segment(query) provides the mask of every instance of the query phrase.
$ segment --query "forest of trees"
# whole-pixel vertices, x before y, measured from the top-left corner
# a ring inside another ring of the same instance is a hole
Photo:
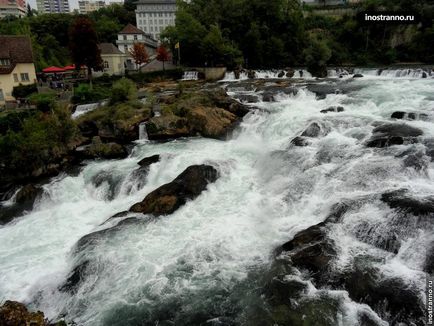
[[[415,62],[434,63],[434,29],[432,24],[434,15],[434,0],[365,0],[361,2],[359,10],[402,10],[416,12],[421,16],[421,23],[417,25],[365,24],[358,21],[354,15],[337,17],[320,15],[302,7],[299,0],[193,0],[188,3],[183,1],[178,2],[176,25],[166,29],[162,36],[172,50],[174,59],[178,60],[174,44],[180,43],[181,64],[189,66],[212,66],[225,65],[231,68],[240,65],[250,68],[276,68],[280,67],[323,64],[334,65],[356,64],[361,65],[389,64],[396,62]],[[69,41],[69,29],[77,17],[77,14],[40,14],[30,11],[28,16],[20,19],[11,17],[0,20],[0,34],[15,34],[28,35],[32,38],[37,70],[51,65],[62,66],[72,62],[68,47]],[[134,0],[128,0],[123,4],[115,4],[91,13],[86,16],[93,21],[99,42],[115,42],[117,33],[128,23],[135,24],[135,7]]]
[[[176,21],[176,26],[167,28],[164,35],[173,47],[179,41],[181,45],[181,59],[184,65],[222,65],[233,66],[239,64],[252,68],[272,68],[307,64],[320,61],[331,65],[352,64],[364,65],[373,64],[388,64],[396,62],[419,62],[434,63],[433,49],[434,45],[434,31],[432,23],[434,16],[434,0],[363,0],[355,10],[393,10],[419,13],[422,22],[417,25],[401,25],[381,24],[367,25],[359,22],[355,16],[334,16],[316,15],[314,11],[302,7],[299,0],[193,0],[189,3],[180,1]]]

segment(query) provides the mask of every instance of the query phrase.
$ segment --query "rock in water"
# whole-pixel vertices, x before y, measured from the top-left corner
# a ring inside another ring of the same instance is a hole
[[[160,187],[149,194],[145,198],[142,202],[137,203],[130,208],[130,211],[145,214],[152,214],[155,216],[167,215],[172,213],[187,202],[187,200],[191,200],[199,196],[206,188],[208,184],[216,181],[218,177],[218,172],[214,167],[207,165],[194,165],[189,167],[171,182]]]
[[[373,131],[373,136],[368,140],[367,145],[369,147],[386,147],[394,145],[399,145],[409,143],[415,143],[419,140],[416,138],[420,136],[424,133],[420,129],[410,126],[406,124],[401,124],[387,123],[376,127]]]
[[[360,78],[365,77],[361,74],[357,73],[358,74],[354,74],[353,77],[354,78]]]
[[[315,138],[319,136],[321,132],[321,127],[318,123],[314,122],[313,122],[305,129],[301,135],[301,136]]]
[[[6,301],[0,308],[0,326],[46,326],[44,315],[41,311],[34,312],[29,312],[24,304],[14,301]]]
[[[320,111],[321,113],[338,112],[344,112],[344,107],[340,106],[332,106]]]
[[[41,195],[43,191],[41,187],[36,187],[32,184],[28,184],[21,188],[16,195],[15,199],[16,203],[22,204],[27,203],[29,203],[31,207],[39,195]]]
[[[195,107],[197,108],[190,109],[187,113],[187,117],[190,128],[190,133],[194,135],[194,134],[198,133],[204,137],[215,138],[221,138],[227,135],[228,132],[237,120],[237,116],[230,112],[220,108],[206,107]]]
[[[156,154],[158,155],[153,155],[149,157],[147,157],[138,162],[138,166],[139,165],[142,167],[148,167],[153,164],[159,162],[160,158],[160,155]]]

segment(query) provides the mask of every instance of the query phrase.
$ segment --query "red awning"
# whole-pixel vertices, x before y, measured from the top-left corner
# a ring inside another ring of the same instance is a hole
[[[75,70],[75,65],[67,65],[69,66],[65,66],[63,69],[68,71],[71,70]]]
[[[42,70],[45,73],[54,73],[65,72],[65,69],[64,68],[60,68],[55,66],[51,66],[51,67],[46,68]]]

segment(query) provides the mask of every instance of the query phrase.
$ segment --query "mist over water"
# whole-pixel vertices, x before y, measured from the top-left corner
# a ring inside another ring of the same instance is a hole
[[[395,218],[390,207],[378,200],[383,192],[405,188],[416,196],[434,196],[433,165],[422,143],[379,148],[366,148],[365,143],[379,122],[391,121],[391,114],[396,111],[426,112],[428,119],[404,122],[422,130],[424,139],[434,138],[434,116],[433,79],[393,78],[381,75],[350,81],[355,90],[344,94],[331,94],[320,100],[301,83],[297,95],[277,95],[274,103],[258,102],[227,142],[202,138],[182,139],[161,143],[138,141],[130,157],[120,160],[88,162],[77,175],[60,175],[45,186],[44,196],[33,211],[0,228],[0,300],[16,300],[25,302],[45,312],[50,319],[64,315],[79,325],[154,325],[158,324],[193,325],[205,320],[211,325],[248,324],[247,310],[253,289],[272,261],[274,249],[292,238],[296,233],[324,220],[335,203],[363,198],[341,223],[336,223],[329,232],[338,250],[334,268],[343,271],[360,255],[375,257],[375,266],[386,277],[398,277],[423,296],[426,275],[423,269],[426,245],[434,240],[434,224],[430,222],[394,226]],[[127,209],[158,187],[172,180],[192,164],[210,164],[217,168],[222,176],[198,197],[169,216],[154,219],[133,214],[105,222],[110,216]],[[367,311],[382,324],[387,325],[369,306],[353,302],[344,291],[330,290],[328,294],[340,298],[340,325],[358,325],[357,311]],[[74,293],[58,291],[72,269],[83,262],[91,262],[87,277]],[[321,137],[311,139],[308,147],[294,147],[289,142],[312,122],[318,122],[327,133]],[[133,173],[140,159],[155,154],[161,154],[161,161],[152,165],[145,180],[135,179]],[[395,253],[378,248],[387,233],[397,234],[400,245]],[[407,152],[416,153],[422,167],[418,170],[404,162]],[[320,114],[326,107],[344,105],[344,113]],[[232,81],[227,77],[221,87],[229,86],[229,95],[254,93],[240,90],[231,92]],[[84,236],[102,230],[91,240],[77,247],[77,241]],[[310,287],[308,295],[317,296],[324,292],[306,281]],[[113,226],[129,217],[137,217],[118,226]]]

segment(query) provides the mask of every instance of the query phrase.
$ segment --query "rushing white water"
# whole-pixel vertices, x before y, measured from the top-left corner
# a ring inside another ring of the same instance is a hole
[[[183,76],[182,80],[198,80],[198,72],[196,71],[185,71]]]
[[[255,73],[255,79],[287,79],[286,75],[286,71],[280,70],[256,70]],[[313,79],[312,75],[305,69],[296,69],[292,78],[298,78]],[[234,81],[236,80],[234,72],[227,72],[223,80],[224,81]],[[241,72],[238,80],[245,80],[249,79],[247,72]]]
[[[85,104],[77,105],[77,106],[73,114],[72,113],[72,118],[75,119],[84,114],[92,111],[98,108],[99,107],[107,104],[107,101],[103,101],[99,102],[87,104]]]
[[[148,136],[146,128],[146,123],[143,123],[139,124],[139,140],[147,140],[149,139]]]
[[[225,141],[198,138],[160,143],[139,143],[128,159],[88,163],[77,176],[59,176],[45,187],[45,196],[33,211],[0,229],[0,300],[13,299],[32,304],[53,318],[63,314],[80,325],[119,325],[156,324],[164,316],[179,310],[187,316],[195,310],[202,311],[218,304],[254,271],[269,265],[272,250],[290,239],[299,231],[324,220],[333,204],[394,189],[407,188],[420,195],[434,195],[433,164],[425,159],[427,167],[423,172],[406,167],[399,156],[406,150],[423,151],[422,144],[404,145],[383,150],[368,148],[363,143],[371,134],[374,122],[390,120],[391,113],[398,110],[431,111],[434,106],[433,80],[354,80],[361,89],[348,94],[333,94],[320,101],[307,90],[300,90],[296,96],[280,95],[276,103],[258,103],[259,110],[254,110],[247,115],[232,139]],[[344,269],[356,256],[369,254],[382,260],[376,265],[384,274],[398,277],[422,292],[426,276],[422,270],[424,242],[434,237],[432,227],[402,237],[403,244],[396,255],[379,249],[355,236],[364,224],[379,225],[390,218],[390,209],[374,201],[368,201],[332,229],[331,235],[339,250],[336,269]],[[84,235],[113,226],[119,219],[101,225],[111,215],[127,209],[157,187],[170,181],[191,164],[213,164],[222,176],[200,196],[172,214],[149,222],[126,224],[107,235],[101,235],[96,242],[74,254],[74,245]],[[93,261],[95,270],[74,294],[57,291],[75,264],[86,260]],[[357,311],[366,310],[378,319],[369,307],[352,302],[344,291],[330,291],[331,295],[342,299],[341,325],[358,325]],[[301,132],[311,121],[318,121],[331,131],[325,136],[313,140],[308,147],[289,147],[290,140]],[[161,161],[152,165],[144,183],[132,177],[140,158],[161,153]],[[433,123],[428,121],[412,121],[408,123],[423,130],[425,137],[434,137]],[[343,105],[346,112],[324,115],[319,111],[332,105]],[[95,187],[95,177],[105,175],[107,180]],[[311,288],[311,295],[315,295],[317,289]]]

